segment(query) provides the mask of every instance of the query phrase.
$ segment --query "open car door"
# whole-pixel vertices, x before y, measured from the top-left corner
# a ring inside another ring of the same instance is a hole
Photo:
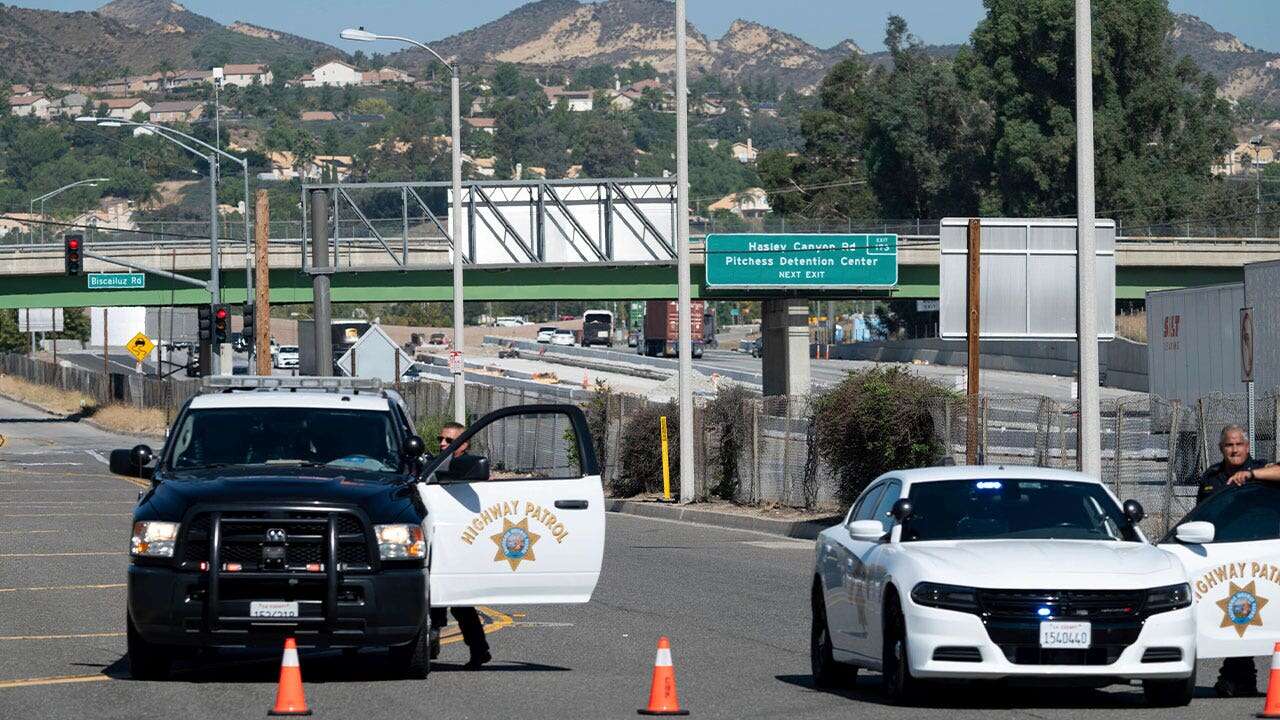
[[[499,410],[482,417],[444,451],[426,463],[419,491],[427,509],[425,528],[428,543],[431,604],[436,607],[503,604],[588,603],[599,578],[603,555],[605,523],[603,490],[597,462],[584,414],[573,405],[522,405]]]
[[[1177,556],[1186,569],[1196,606],[1197,638],[1197,657],[1202,658],[1239,657],[1271,655],[1275,644],[1280,641],[1280,485],[1264,482],[1252,482],[1240,487],[1229,487],[1208,498],[1179,523],[1206,522],[1214,526],[1213,540],[1206,542],[1179,542],[1176,530],[1158,546]]]

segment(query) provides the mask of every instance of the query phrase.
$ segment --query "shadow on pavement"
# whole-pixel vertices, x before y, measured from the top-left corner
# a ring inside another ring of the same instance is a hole
[[[998,681],[967,681],[951,683],[938,683],[927,686],[926,696],[905,705],[911,707],[966,709],[1081,709],[1092,708],[1103,709],[1147,707],[1140,687],[1117,685],[1099,689],[1087,687],[1033,687],[1010,684]],[[852,700],[880,705],[890,705],[882,693],[880,675],[860,672],[856,680],[845,688],[824,689],[816,687],[810,675],[778,675],[775,679],[787,684]],[[1217,697],[1212,688],[1197,687],[1194,698]]]

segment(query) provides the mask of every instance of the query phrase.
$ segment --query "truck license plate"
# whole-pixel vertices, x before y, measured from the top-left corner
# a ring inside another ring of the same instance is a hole
[[[609,333],[607,332],[609,331],[598,331],[597,333],[597,337],[600,338],[607,338]]]
[[[250,617],[257,618],[299,618],[299,607],[297,602],[279,601],[251,601],[250,606]]]
[[[1091,647],[1091,622],[1071,622],[1047,621],[1040,624],[1040,648],[1069,649],[1087,649]]]

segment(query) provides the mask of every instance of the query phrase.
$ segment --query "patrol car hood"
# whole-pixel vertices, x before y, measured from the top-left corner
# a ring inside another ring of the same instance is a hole
[[[177,476],[162,481],[152,492],[147,502],[158,515],[175,519],[180,518],[188,508],[197,505],[259,505],[286,504],[355,506],[364,509],[371,519],[390,521],[411,509],[412,486],[385,481],[380,482],[336,469],[312,468],[284,468],[263,473],[259,467],[252,472],[229,469]]]
[[[1134,588],[1176,583],[1186,579],[1181,566],[1171,554],[1146,543],[1045,539],[1039,540],[936,541],[903,543],[902,547],[929,581],[993,588]]]

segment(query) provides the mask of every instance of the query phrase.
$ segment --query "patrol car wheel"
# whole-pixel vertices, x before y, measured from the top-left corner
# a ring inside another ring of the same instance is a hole
[[[130,673],[133,678],[139,680],[164,680],[169,676],[172,650],[167,647],[148,642],[138,632],[131,618],[127,616],[127,652],[129,659]]]
[[[391,661],[398,668],[405,679],[426,679],[429,673],[431,658],[431,643],[429,622],[424,622],[420,628],[414,640],[405,645],[390,648]]]
[[[1149,680],[1143,682],[1143,691],[1147,704],[1154,707],[1181,707],[1189,704],[1193,696],[1196,685],[1196,674],[1193,668],[1192,674],[1186,680],[1160,681]]]
[[[906,625],[896,595],[890,595],[885,604],[885,624],[882,657],[882,678],[884,691],[891,704],[902,705],[921,699],[921,681],[911,675],[907,649],[908,642]]]

